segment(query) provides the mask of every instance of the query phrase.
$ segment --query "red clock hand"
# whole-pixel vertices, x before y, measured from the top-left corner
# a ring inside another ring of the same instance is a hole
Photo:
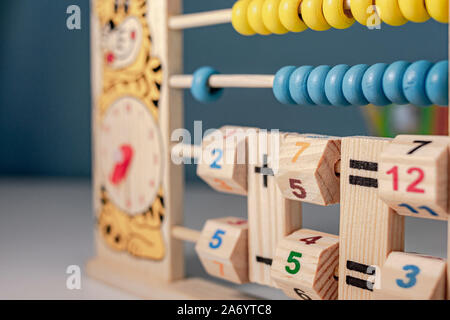
[[[120,148],[121,158],[116,164],[114,167],[110,177],[110,181],[113,185],[117,185],[121,183],[124,179],[126,176],[129,166],[130,166],[133,154],[133,150],[131,146],[126,144],[127,145],[122,145]]]

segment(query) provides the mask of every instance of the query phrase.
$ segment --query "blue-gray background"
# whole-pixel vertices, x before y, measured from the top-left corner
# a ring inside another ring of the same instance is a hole
[[[90,172],[90,123],[89,0],[1,0],[0,8],[0,175],[88,176]],[[308,31],[298,34],[244,37],[239,35],[228,25],[189,30],[185,32],[184,58],[185,72],[190,73],[201,65],[212,65],[224,73],[263,73],[272,74],[282,66],[288,65],[353,64],[361,63],[392,62],[400,59],[412,61],[423,59],[434,61],[447,59],[447,26],[431,21],[423,24],[409,23],[405,26],[393,28],[383,24],[381,30],[370,31],[357,23],[347,30],[332,30],[325,32]],[[209,105],[202,105],[194,101],[187,91],[185,95],[186,109],[185,126],[192,129],[194,120],[203,120],[204,128],[219,127],[225,124],[245,125],[296,131],[340,135],[367,134],[367,129],[359,108],[314,107],[308,108],[281,105],[275,101],[270,90],[227,90],[220,102]],[[235,0],[185,0],[185,12],[194,12],[231,7]],[[69,31],[66,27],[66,8],[72,4],[79,4],[82,12],[82,30]],[[188,169],[188,178],[194,177],[192,169]]]

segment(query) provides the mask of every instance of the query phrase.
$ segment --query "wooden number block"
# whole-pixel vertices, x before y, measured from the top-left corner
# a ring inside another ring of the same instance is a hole
[[[381,199],[385,202],[399,214],[417,217],[446,220],[448,216],[448,158],[450,138],[441,136],[400,135],[396,137],[390,145],[382,153],[380,161],[379,194]]]
[[[271,270],[272,277],[276,284],[283,290],[285,294],[292,298],[308,300],[317,299],[324,300],[337,299],[338,292],[337,269],[339,261],[339,238],[333,235],[306,229],[302,229],[294,232],[280,241],[277,247]]]
[[[376,270],[383,265],[390,251],[403,251],[404,241],[404,217],[397,214],[384,203],[378,196],[378,165],[381,152],[390,145],[391,139],[363,137],[347,137],[342,139],[341,154],[341,192],[340,211],[339,296],[340,300],[372,299],[374,282],[378,275]]]
[[[277,157],[279,150],[280,134],[273,132],[266,132],[260,131],[256,139],[249,139],[249,157],[253,160],[249,162],[248,175],[248,210],[249,234],[249,273],[250,281],[261,284],[271,286],[275,285],[271,276],[271,265],[279,241],[294,231],[301,228],[302,218],[302,203],[284,198],[276,184],[274,176],[277,166]]]
[[[340,159],[340,149],[341,143],[339,138],[315,135],[285,134],[282,139],[280,149],[279,169],[275,176],[278,185],[283,195],[288,199],[313,203],[320,205],[326,205],[338,203],[340,195],[339,177],[335,171],[335,166]]]
[[[211,275],[240,284],[248,282],[248,226],[247,221],[239,218],[227,217],[207,221],[202,231],[201,236],[195,248],[206,271]]]
[[[256,134],[256,129],[230,126],[226,126],[206,136],[202,143],[202,156],[197,168],[197,175],[200,177],[213,188],[219,191],[223,192],[243,195],[247,195],[247,169],[248,165],[247,144],[247,134]]]
[[[390,300],[441,300],[445,299],[446,291],[446,262],[444,259],[401,252],[391,252],[381,270],[381,280],[379,288],[375,290],[374,299]]]

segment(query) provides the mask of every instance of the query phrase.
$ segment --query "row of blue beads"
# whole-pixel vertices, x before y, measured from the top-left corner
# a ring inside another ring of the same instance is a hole
[[[352,67],[342,64],[334,67],[324,66],[315,67],[305,66],[298,68],[291,66],[284,67],[276,73],[273,84],[273,92],[278,101],[284,104],[296,104],[305,106],[322,105],[344,106],[372,104],[382,106],[393,104],[413,104],[419,106],[428,106],[434,104],[444,106],[448,106],[448,59],[434,64],[427,61],[418,61],[414,63],[410,63],[403,61],[398,61],[391,64],[380,63],[369,66],[364,64],[356,65]]]

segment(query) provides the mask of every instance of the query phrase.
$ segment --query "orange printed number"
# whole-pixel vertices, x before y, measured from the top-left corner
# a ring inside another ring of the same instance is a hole
[[[211,261],[214,263],[218,265],[219,267],[219,272],[220,276],[222,276],[223,278],[224,274],[224,265],[221,263],[217,261]]]
[[[232,187],[228,186],[225,182],[221,180],[216,178],[215,180],[214,178],[214,183],[215,181],[218,185],[219,183],[219,187],[224,190],[232,191],[233,189]]]
[[[301,148],[298,151],[292,159],[292,163],[295,163],[298,159],[301,154],[310,146],[310,143],[304,142],[297,142],[296,145],[297,146]]]
[[[300,185],[302,184],[301,180],[297,179],[289,179],[289,183],[292,190],[293,190],[292,192],[297,198],[302,199],[306,198],[307,194],[305,189]]]

